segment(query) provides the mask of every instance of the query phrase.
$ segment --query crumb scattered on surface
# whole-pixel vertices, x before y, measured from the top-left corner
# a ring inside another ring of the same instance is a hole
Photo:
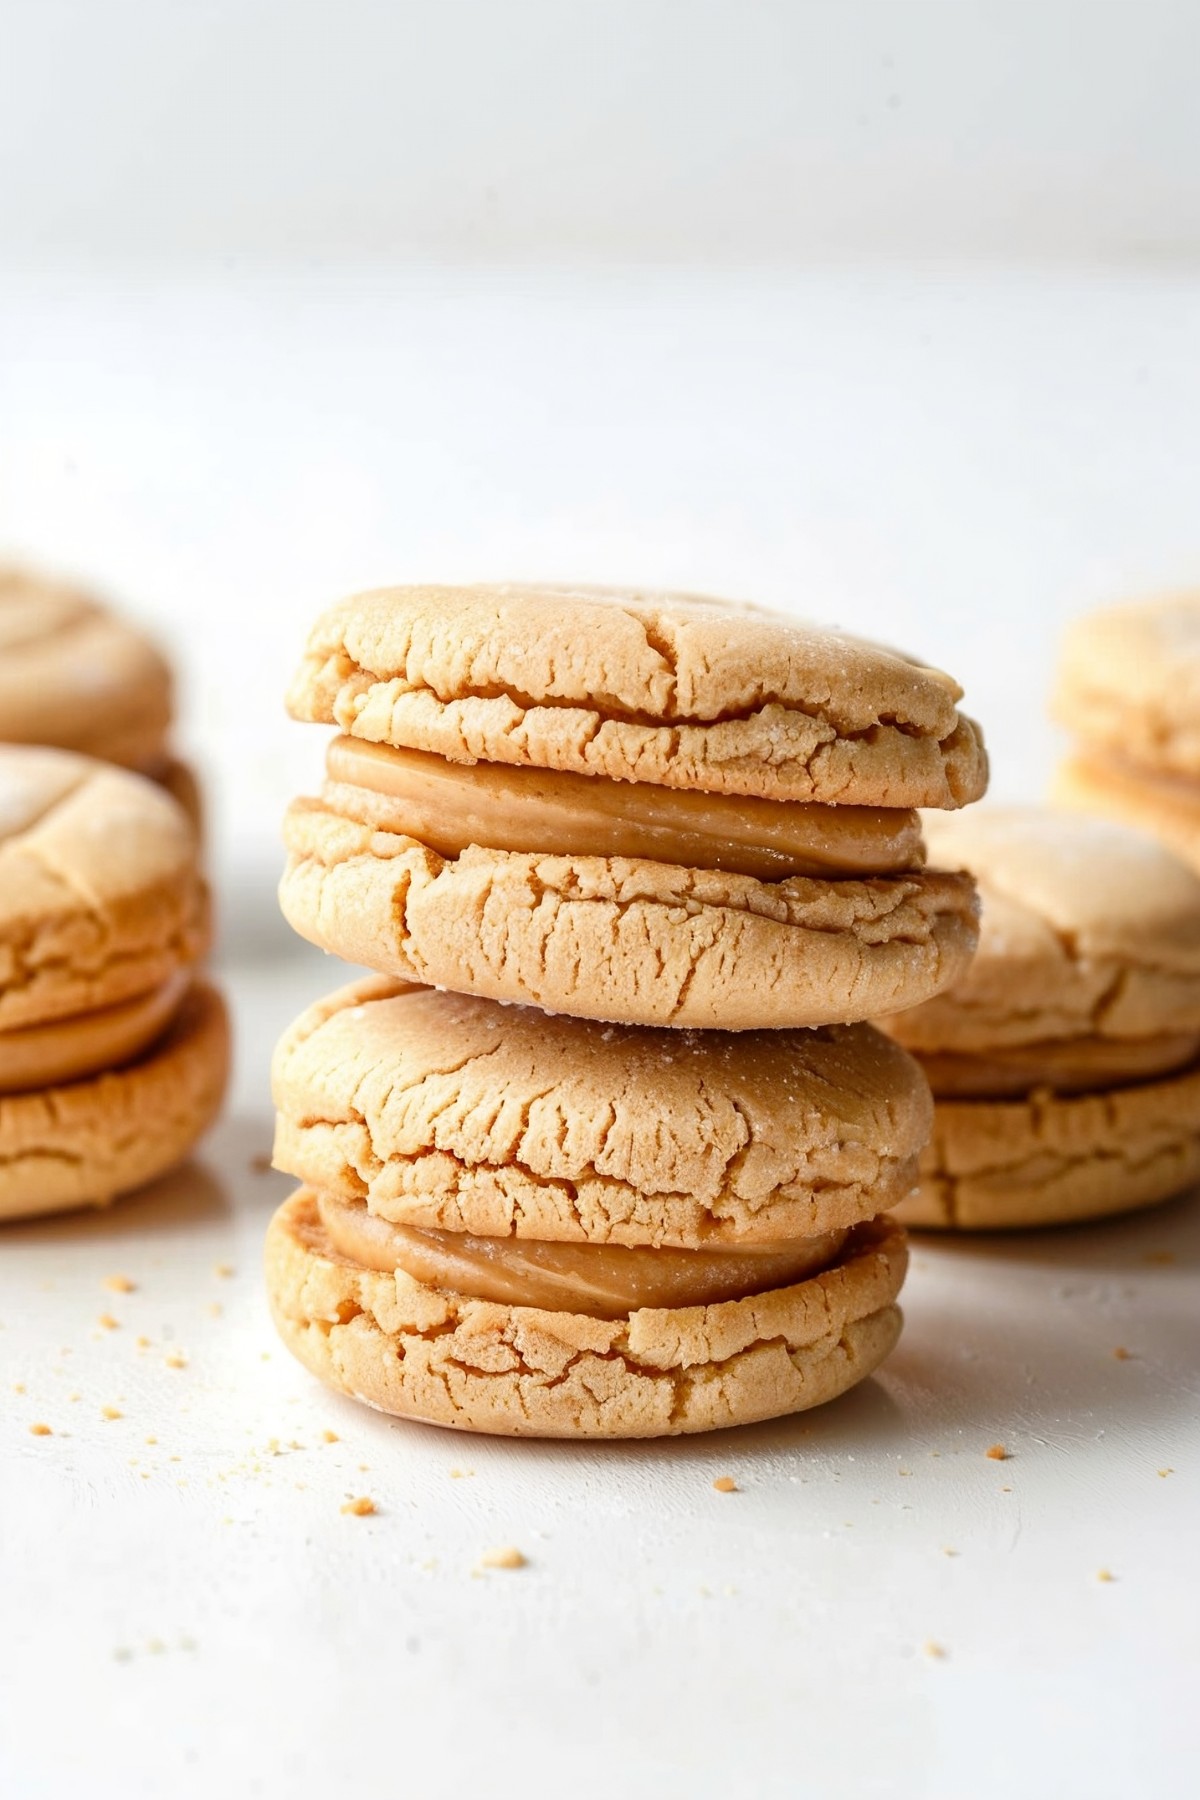
[[[1097,1580],[1104,1583],[1112,1583],[1116,1578],[1108,1568],[1101,1568],[1097,1573]]]
[[[151,1347],[151,1339],[144,1334],[139,1334],[135,1340],[135,1347],[140,1350],[143,1350]]]
[[[957,1549],[950,1547],[945,1547],[942,1552],[946,1557],[953,1558],[959,1555]]]
[[[221,1304],[216,1302],[210,1302],[205,1309],[210,1317],[217,1318],[221,1316],[223,1312],[223,1308]]]
[[[112,1405],[104,1405],[101,1410],[103,1419],[111,1421],[121,1419],[123,1415],[119,1408]]]
[[[232,1264],[224,1262],[220,1262],[214,1265],[213,1273],[219,1278],[225,1279],[232,1278],[236,1272]]]
[[[152,1446],[157,1445],[158,1441],[157,1436],[153,1434],[148,1434],[145,1438],[144,1442],[148,1445]]]
[[[1132,1355],[1131,1351],[1126,1347],[1122,1345],[1114,1346],[1112,1354],[1114,1358],[1119,1361],[1131,1360]]]
[[[24,1382],[17,1382],[13,1384],[13,1391],[19,1395],[23,1395],[26,1391],[26,1386]]]
[[[1003,1443],[995,1443],[988,1447],[985,1454],[991,1460],[1003,1461],[1009,1459],[1010,1453]]]
[[[927,1640],[924,1646],[924,1654],[928,1657],[935,1660],[945,1660],[948,1654],[946,1648],[941,1644],[933,1640]]]
[[[338,1434],[327,1428],[321,1434],[323,1443],[332,1444],[339,1441]]]
[[[454,1467],[449,1470],[449,1475],[451,1479],[465,1479],[473,1477],[474,1473],[473,1470]]]
[[[526,1567],[528,1559],[516,1546],[504,1546],[484,1552],[480,1559],[480,1567],[485,1569],[514,1570]]]
[[[29,1426],[30,1434],[41,1437],[53,1435],[52,1429],[47,1423],[41,1422],[35,1422]]]
[[[136,1283],[126,1275],[117,1273],[107,1276],[104,1280],[104,1287],[112,1292],[126,1294],[136,1291]]]
[[[168,1353],[164,1358],[165,1366],[174,1369],[183,1369],[187,1367],[187,1357],[180,1351],[176,1350]]]
[[[104,1330],[114,1330],[119,1329],[119,1322],[111,1313],[107,1313],[100,1314],[97,1320],[97,1324]]]
[[[712,1486],[719,1493],[733,1493],[739,1491],[733,1476],[724,1475],[714,1479]]]
[[[374,1500],[366,1496],[358,1496],[347,1500],[341,1507],[341,1513],[357,1516],[367,1516],[374,1515],[377,1510]]]
[[[1165,1478],[1174,1473],[1173,1467],[1165,1467],[1157,1469],[1157,1475],[1161,1478]]]

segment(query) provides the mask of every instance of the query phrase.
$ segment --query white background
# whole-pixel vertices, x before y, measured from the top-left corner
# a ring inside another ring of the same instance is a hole
[[[271,1137],[264,1071],[273,1035],[341,971],[293,949],[271,901],[282,805],[319,776],[320,734],[282,719],[281,690],[317,608],[354,587],[395,580],[521,575],[674,584],[750,596],[886,637],[955,671],[988,732],[999,795],[1040,793],[1059,749],[1045,707],[1062,621],[1104,597],[1200,580],[1200,112],[1194,101],[1200,13],[1189,4],[561,4],[293,5],[0,0],[0,551],[92,580],[171,643],[182,669],[184,742],[209,776],[227,978],[239,1010],[239,1072],[229,1115],[195,1170],[106,1216],[9,1230],[0,1244],[0,1791],[17,1797],[314,1795],[334,1788],[646,1795],[1181,1796],[1196,1792],[1197,1212],[1193,1202],[1104,1228],[918,1252],[903,1343],[879,1379],[813,1418],[685,1444],[608,1450],[463,1441],[389,1423],[323,1394],[274,1347],[256,1268],[266,1214],[287,1184],[250,1167]],[[481,1552],[514,1541],[531,1557],[526,1571],[476,1577]],[[378,1501],[373,1520],[340,1514],[353,1493]]]

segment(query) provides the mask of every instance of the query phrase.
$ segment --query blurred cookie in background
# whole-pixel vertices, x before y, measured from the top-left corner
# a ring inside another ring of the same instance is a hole
[[[1056,719],[1076,734],[1076,747],[1056,776],[1051,797],[1063,805],[1128,821],[1153,832],[1195,866],[1200,868],[1200,595],[1199,591],[1105,608],[1074,621],[1064,639],[1052,709]]]
[[[1154,838],[1114,822],[1040,808],[986,808],[926,822],[931,852],[943,866],[968,868],[978,882],[982,904],[981,944],[972,967],[937,997],[885,1021],[883,1027],[916,1056],[930,1081],[936,1101],[934,1136],[922,1159],[920,1186],[896,1211],[907,1225],[956,1229],[987,1229],[1065,1223],[1139,1208],[1178,1194],[1200,1179],[1200,879]]]
[[[22,569],[0,566],[0,742],[58,747],[134,770],[165,787],[199,827],[202,801],[195,773],[170,749],[175,687],[171,667],[155,643],[85,592]]]

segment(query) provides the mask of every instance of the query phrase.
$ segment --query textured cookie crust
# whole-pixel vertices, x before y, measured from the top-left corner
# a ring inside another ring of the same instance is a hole
[[[83,594],[15,570],[0,569],[0,741],[59,746],[132,768],[146,767],[161,755],[172,712],[172,683],[169,667],[157,649],[140,634]]]
[[[176,803],[157,786],[139,776],[58,750],[0,745],[0,1030],[107,1006],[154,988],[202,954],[209,940],[208,895],[197,870],[194,831]]]
[[[185,999],[169,1031],[141,1059],[118,1070],[45,1091],[0,1097],[0,1221],[103,1204],[161,1175],[183,1159],[217,1115],[226,1086],[229,1057],[229,1027],[224,1003],[216,989],[198,983]]]
[[[1156,770],[1200,776],[1200,591],[1102,610],[1075,621],[1064,638],[1053,708],[1056,717],[1088,742]]]
[[[916,1010],[888,1019],[887,1029],[907,1047],[922,1051],[983,1052],[1021,1045],[1087,1038],[1141,1041],[1200,1029],[1200,878],[1153,838],[1119,824],[1046,808],[983,808],[964,815],[927,821],[931,856],[946,866],[968,868],[979,883],[982,911],[980,945],[973,963],[948,987]]]
[[[821,1032],[689,1033],[611,1027],[399,984],[377,977],[353,984],[312,1007],[283,1035],[273,1063],[277,1165],[311,1185],[347,1200],[366,1199],[371,1210],[392,1222],[486,1235],[693,1248],[817,1235],[871,1218],[910,1190],[933,1121],[928,1089],[914,1061],[868,1025],[833,1027]]]
[[[1056,773],[1051,796],[1058,804],[1101,817],[1112,818],[1154,834],[1196,870],[1200,870],[1200,780],[1194,786],[1184,778],[1162,778],[1144,774],[1116,760],[1105,759],[1101,753],[1077,755],[1063,764]]]
[[[957,711],[960,690],[950,677],[860,640],[735,605],[688,596],[517,585],[395,588],[359,595],[333,608],[317,623],[288,698],[295,717],[339,725],[349,736],[436,752],[452,760],[511,763],[730,794],[891,807],[958,807],[981,796],[988,767],[977,726]]]
[[[933,1139],[922,1159],[920,1188],[894,1211],[909,1226],[972,1230],[1056,1225],[1139,1209],[1172,1197],[1200,1181],[1200,1067],[1166,1079],[1100,1094],[1060,1098],[1045,1092],[1021,1101],[938,1101]]]
[[[576,1314],[503,1306],[421,1286],[405,1275],[370,1272],[338,1257],[321,1227],[312,1193],[303,1189],[278,1209],[265,1245],[268,1293],[277,1328],[288,1347],[318,1378],[387,1413],[445,1426],[509,1436],[635,1438],[703,1431],[787,1414],[823,1403],[868,1376],[894,1346],[902,1322],[895,1301],[907,1264],[902,1230],[889,1218],[859,1227],[835,1267],[798,1285],[708,1307],[637,1311],[626,1320],[607,1322]]]
[[[414,840],[349,821],[313,799],[291,805],[284,821],[289,858],[279,893],[284,916],[301,935],[344,958],[411,981],[588,1018],[728,1030],[808,1026],[883,1015],[925,999],[964,972],[977,940],[975,890],[969,877],[926,870],[902,876],[838,881],[797,878],[767,884],[750,877],[623,859],[538,856],[474,848],[447,860]]]

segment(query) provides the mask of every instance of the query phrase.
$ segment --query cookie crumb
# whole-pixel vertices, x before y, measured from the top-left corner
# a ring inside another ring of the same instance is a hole
[[[454,1467],[449,1470],[449,1477],[452,1479],[465,1479],[473,1477],[474,1473],[473,1470]]]
[[[100,1315],[97,1320],[97,1324],[103,1329],[108,1331],[119,1329],[119,1321],[112,1315],[106,1312]]]
[[[504,1546],[484,1552],[480,1559],[480,1567],[484,1569],[515,1570],[527,1566],[527,1557],[516,1546]]]
[[[988,1459],[1000,1461],[1009,1459],[1010,1453],[1003,1443],[995,1443],[988,1447],[985,1453]]]
[[[933,1640],[927,1640],[923,1647],[925,1656],[935,1660],[946,1660],[948,1653],[946,1648],[941,1644]]]
[[[728,1475],[724,1475],[714,1479],[712,1485],[714,1490],[720,1493],[734,1493],[740,1491],[733,1477]]]
[[[332,1444],[340,1441],[337,1433],[327,1428],[321,1434],[323,1443]]]
[[[139,1334],[135,1340],[135,1347],[139,1350],[144,1350],[151,1347],[151,1339],[144,1334]]]
[[[152,1446],[157,1445],[158,1441],[157,1436],[153,1434],[148,1434],[144,1440],[145,1444]]]
[[[53,1435],[51,1426],[43,1422],[36,1422],[30,1425],[29,1430],[32,1435],[43,1437]]]
[[[1165,1478],[1174,1473],[1173,1467],[1165,1467],[1157,1469],[1157,1475],[1161,1478]]]
[[[347,1500],[341,1507],[341,1513],[360,1517],[374,1515],[377,1510],[374,1500],[366,1496],[359,1496]]]
[[[123,1416],[122,1412],[116,1407],[111,1405],[106,1405],[101,1408],[102,1417],[106,1420],[120,1420]]]
[[[953,1558],[957,1557],[959,1553],[956,1548],[944,1547],[942,1553],[945,1557]]]
[[[1112,1354],[1114,1359],[1120,1361],[1130,1360],[1132,1357],[1132,1352],[1126,1347],[1121,1344],[1113,1348]]]
[[[1110,1583],[1114,1582],[1116,1578],[1110,1570],[1106,1568],[1101,1568],[1097,1573],[1096,1579],[1100,1582],[1105,1583]]]
[[[21,1395],[25,1394],[27,1385],[23,1382],[15,1382],[13,1385],[13,1390],[16,1394]]]
[[[235,1273],[234,1266],[228,1263],[220,1262],[214,1265],[213,1273],[219,1278],[225,1279],[232,1278]]]
[[[167,1368],[181,1370],[188,1366],[186,1356],[180,1351],[173,1351],[164,1356],[164,1363]]]
[[[218,1318],[222,1316],[223,1308],[221,1304],[217,1302],[209,1302],[206,1307],[207,1314],[213,1318]]]
[[[136,1291],[136,1283],[130,1278],[123,1274],[113,1274],[106,1277],[103,1285],[111,1292],[126,1294]]]

